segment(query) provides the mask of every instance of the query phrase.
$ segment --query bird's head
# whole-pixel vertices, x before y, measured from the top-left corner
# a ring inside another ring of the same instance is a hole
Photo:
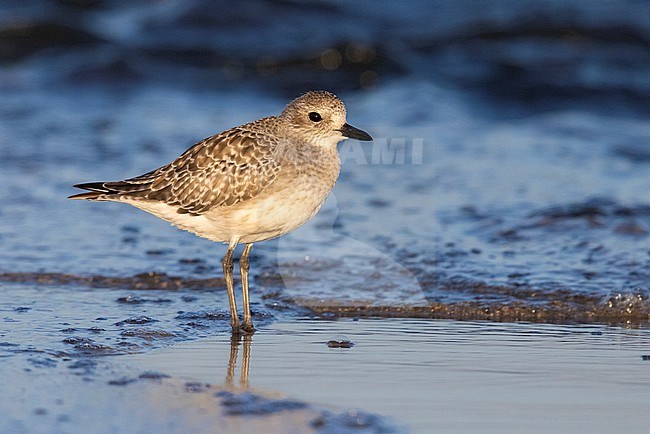
[[[279,117],[287,122],[295,132],[312,143],[322,146],[334,146],[341,141],[350,138],[368,142],[373,138],[367,133],[346,123],[346,108],[342,101],[332,93],[325,91],[312,91],[302,95],[291,102],[285,109]]]

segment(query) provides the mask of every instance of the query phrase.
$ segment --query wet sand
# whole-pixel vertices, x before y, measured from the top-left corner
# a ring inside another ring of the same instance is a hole
[[[406,303],[402,304],[382,305],[381,301],[347,300],[295,297],[290,288],[282,288],[275,285],[282,282],[282,276],[271,276],[267,273],[259,278],[260,283],[273,289],[262,295],[263,303],[270,310],[282,306],[281,310],[289,310],[296,314],[309,314],[318,317],[385,318],[415,318],[498,321],[503,322],[513,322],[517,321],[564,324],[569,323],[603,323],[613,325],[647,325],[650,320],[650,305],[646,299],[645,292],[615,293],[606,297],[576,293],[566,290],[548,290],[540,292],[507,286],[468,284],[464,287],[460,282],[442,291],[462,291],[466,297],[475,300],[448,302],[426,301],[413,305]],[[128,276],[88,276],[60,273],[0,273],[0,282],[17,283],[31,285],[68,286],[72,289],[82,287],[113,289],[142,290],[159,290],[222,291],[225,284],[223,278],[186,278],[155,272],[151,272]],[[124,304],[165,303],[172,300],[152,300],[139,295],[128,295],[117,301]],[[515,300],[504,303],[503,299]],[[482,300],[484,294],[490,295]]]
[[[102,372],[91,379],[65,367],[59,368],[45,367],[23,370],[24,362],[19,359],[3,360],[2,375],[11,375],[12,381],[6,381],[0,401],[3,411],[0,429],[3,433],[146,433],[151,432],[174,433],[201,433],[220,432],[243,433],[276,432],[316,432],[319,427],[329,424],[333,429],[345,429],[346,423],[353,424],[354,418],[317,408],[301,401],[284,398],[275,393],[257,392],[244,394],[231,392],[223,385],[182,381],[157,372],[140,371],[117,360],[97,362]]]

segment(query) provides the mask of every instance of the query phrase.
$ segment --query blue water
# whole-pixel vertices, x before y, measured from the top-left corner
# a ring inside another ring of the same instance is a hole
[[[240,389],[270,389],[312,402],[330,402],[353,410],[361,404],[364,409],[386,415],[405,424],[410,432],[545,432],[561,430],[569,426],[574,432],[617,431],[643,432],[650,418],[642,409],[648,383],[645,362],[639,354],[648,344],[647,330],[625,330],[594,325],[569,326],[393,319],[380,320],[298,321],[274,324],[257,332],[247,348],[244,341],[234,357],[226,351],[232,344],[225,336],[197,340],[142,355],[125,356],[124,360],[142,369],[162,371],[187,381],[231,384]],[[330,348],[324,343],[336,334],[342,334],[355,344],[351,349]]]

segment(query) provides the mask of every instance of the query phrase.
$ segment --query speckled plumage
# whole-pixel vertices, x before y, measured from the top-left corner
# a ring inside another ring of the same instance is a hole
[[[224,271],[228,283],[227,259],[238,243],[247,243],[245,263],[252,243],[280,236],[304,224],[318,211],[338,178],[340,165],[336,144],[348,137],[371,141],[371,136],[346,124],[346,109],[341,100],[329,92],[320,91],[306,93],[290,103],[280,115],[265,118],[233,128],[200,141],[171,163],[139,176],[121,181],[99,182],[75,185],[90,192],[70,196],[74,199],[124,202],[148,212],[198,236],[229,244],[229,250],[224,261]],[[244,320],[245,328],[252,330],[248,306],[245,305]],[[236,306],[233,311],[234,296],[228,284],[232,312],[236,317]],[[246,277],[244,300],[246,305],[248,295]],[[233,330],[239,327],[238,319],[233,320]]]

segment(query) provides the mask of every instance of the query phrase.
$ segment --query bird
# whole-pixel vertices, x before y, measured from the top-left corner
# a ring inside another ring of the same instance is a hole
[[[346,139],[372,141],[370,134],[347,123],[345,104],[335,95],[327,91],[311,91],[301,95],[289,103],[279,115],[266,117],[227,130],[199,141],[170,163],[141,175],[119,181],[79,183],[73,186],[86,191],[68,197],[75,200],[108,201],[126,203],[147,212],[197,236],[228,245],[222,264],[230,308],[230,323],[233,334],[250,334],[255,331],[250,310],[249,287],[250,252],[254,243],[277,238],[302,226],[318,212],[338,179],[341,165],[337,147],[338,143]],[[243,321],[239,320],[234,289],[234,251],[238,244],[245,244],[239,260],[243,302]]]

